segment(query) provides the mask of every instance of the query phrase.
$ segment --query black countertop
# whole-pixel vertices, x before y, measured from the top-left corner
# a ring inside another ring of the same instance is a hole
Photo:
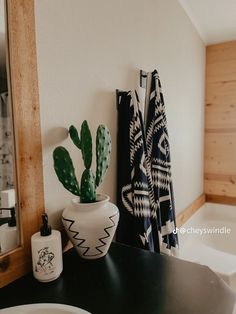
[[[62,303],[80,307],[94,314],[119,314],[123,313],[136,314],[150,314],[154,313],[161,314],[232,314],[234,303],[236,299],[235,295],[222,280],[207,267],[188,262],[182,261],[176,258],[161,255],[113,243],[107,255],[103,258],[91,261],[81,259],[73,249],[64,254],[64,270],[61,276],[56,281],[48,283],[41,283],[36,281],[31,274],[25,276],[0,290],[0,308],[31,303]]]

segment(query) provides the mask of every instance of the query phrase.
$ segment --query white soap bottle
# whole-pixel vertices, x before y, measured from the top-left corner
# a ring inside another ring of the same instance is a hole
[[[43,224],[39,232],[35,233],[31,238],[32,259],[33,273],[34,277],[38,280],[42,282],[47,282],[52,281],[58,278],[61,273],[63,268],[62,255],[62,251],[61,236],[60,232],[56,230],[52,230],[48,223],[48,217],[46,213],[42,215]]]

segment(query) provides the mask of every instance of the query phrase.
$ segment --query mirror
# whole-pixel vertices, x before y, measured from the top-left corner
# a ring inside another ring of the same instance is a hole
[[[16,211],[16,205],[14,185],[15,176],[14,153],[13,125],[10,92],[10,83],[8,74],[9,70],[7,54],[8,49],[7,46],[7,36],[5,8],[5,4],[4,0],[0,0],[0,75],[0,255],[15,248],[19,245],[19,235],[17,226]]]
[[[5,4],[8,46],[7,58],[9,62],[10,89],[8,85],[8,92],[11,96],[12,110],[12,126],[14,142],[15,160],[15,189],[17,192],[17,226],[20,242],[14,249],[8,250],[0,255],[0,288],[18,278],[31,270],[31,252],[30,239],[32,234],[38,231],[41,221],[41,216],[44,210],[41,139],[38,92],[36,58],[34,4],[34,0],[6,0]],[[0,10],[1,14],[0,19],[2,23],[3,11]]]

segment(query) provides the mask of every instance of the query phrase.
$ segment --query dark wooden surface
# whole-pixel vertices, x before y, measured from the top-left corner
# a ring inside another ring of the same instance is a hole
[[[124,313],[137,314],[150,314],[154,313],[163,314],[212,314],[232,314],[235,298],[235,294],[207,267],[179,260],[172,257],[163,256],[145,251],[113,243],[107,256],[98,260],[90,261],[79,258],[73,249],[66,253],[64,257],[64,270],[59,279],[50,283],[39,283],[30,274],[1,289],[0,290],[0,308],[31,303],[62,303],[80,307],[94,314],[120,314]]]

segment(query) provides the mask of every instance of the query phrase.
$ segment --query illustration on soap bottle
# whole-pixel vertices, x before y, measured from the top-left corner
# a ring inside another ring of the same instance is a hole
[[[53,260],[55,256],[54,253],[49,251],[49,247],[44,247],[38,251],[38,258],[37,262],[35,266],[35,272],[43,273],[43,274],[47,275],[53,273],[55,269],[55,267],[53,263]]]

